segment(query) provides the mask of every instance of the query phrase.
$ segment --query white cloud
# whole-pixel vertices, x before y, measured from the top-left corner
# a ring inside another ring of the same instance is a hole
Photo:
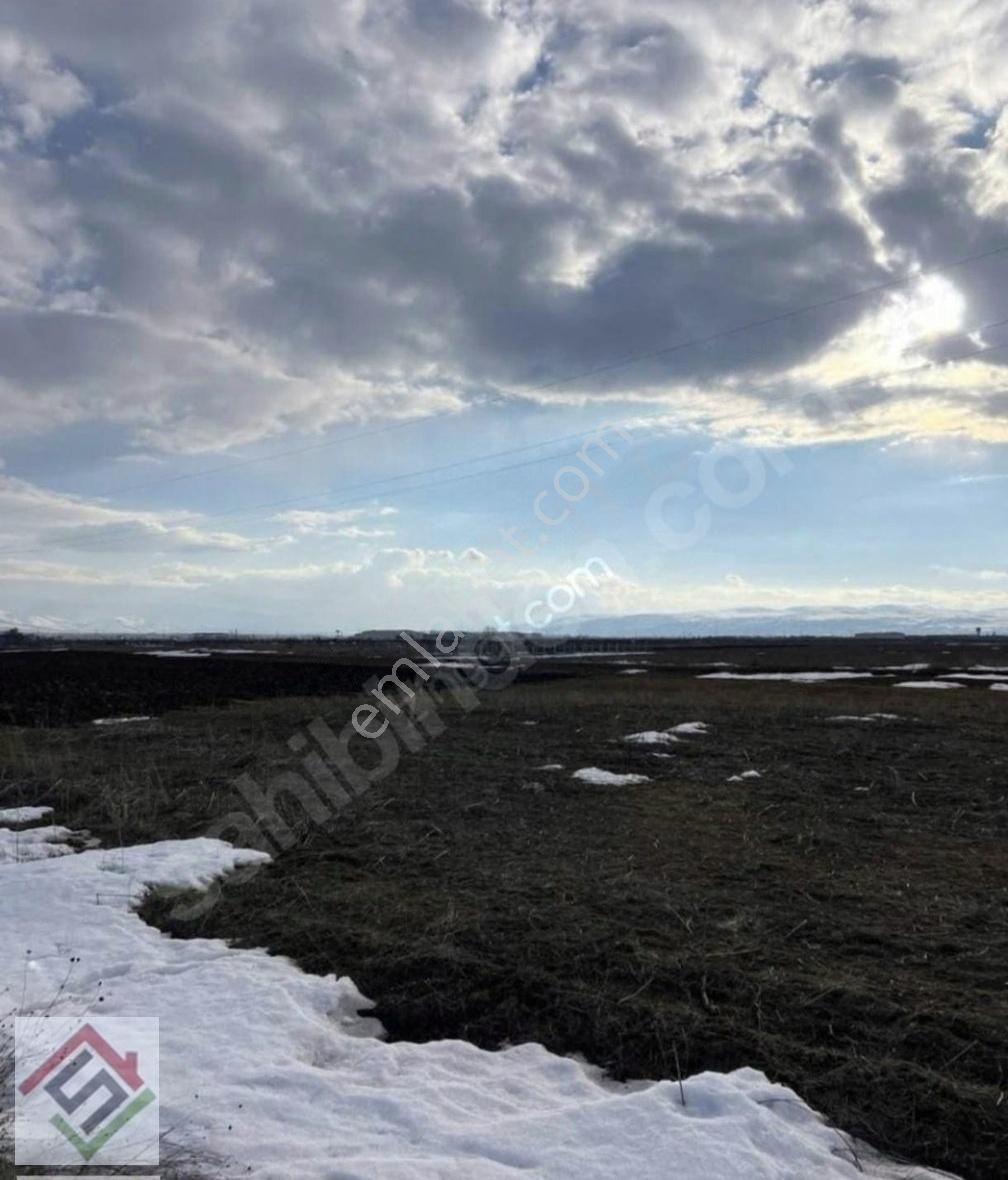
[[[16,129],[26,140],[37,140],[50,130],[55,120],[73,113],[86,105],[88,98],[85,88],[74,74],[54,64],[43,49],[18,37],[10,30],[0,32],[0,87],[6,99],[0,125]]]
[[[396,509],[386,506],[327,511],[323,510],[290,510],[275,515],[274,520],[291,526],[301,535],[362,540],[377,539],[394,535],[394,530],[363,525],[356,522],[378,518],[387,518],[397,513]]]
[[[1008,172],[1000,113],[1008,94],[1003,65],[1008,35],[998,4],[953,2],[923,21],[908,0],[867,8],[832,0],[810,7],[795,1],[656,4],[585,0],[492,4],[487,0],[340,5],[304,0],[279,8],[270,0],[171,3],[123,22],[64,2],[10,1],[0,63],[9,135],[0,141],[0,429],[11,434],[88,420],[118,422],[149,450],[205,451],[371,416],[404,417],[457,408],[479,390],[554,398],[649,395],[694,421],[712,416],[728,430],[764,417],[779,434],[835,437],[840,426],[805,415],[799,402],[806,379],[903,364],[925,336],[952,330],[955,297],[964,328],[993,319],[1003,284],[997,262],[974,264],[931,283],[955,288],[942,305],[855,299],[745,333],[733,329],[902,274],[1002,244]],[[992,358],[961,383],[950,368],[934,374],[922,409],[918,386],[879,385],[867,409],[851,407],[844,430],[874,434],[971,432],[1003,436],[1004,406],[977,393],[1003,390],[1001,358]],[[566,383],[566,377],[722,330],[717,346],[684,349]]]
[[[955,577],[991,583],[1008,582],[1008,570],[988,569],[968,569],[954,566],[936,565],[931,567],[937,572]]]
[[[255,538],[228,531],[201,528],[197,514],[181,511],[161,513],[114,508],[102,502],[55,492],[14,477],[0,475],[0,556],[33,551],[76,550],[104,554],[133,551],[144,552],[202,550],[240,553],[270,550],[285,538]]]

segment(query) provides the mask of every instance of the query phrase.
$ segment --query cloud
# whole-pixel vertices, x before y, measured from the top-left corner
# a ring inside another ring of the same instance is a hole
[[[1008,594],[1001,571],[935,570],[967,584],[937,583],[933,575],[898,582],[885,580],[796,582],[730,575],[709,581],[684,572],[677,579],[641,577],[613,565],[594,564],[594,578],[584,575],[585,559],[554,559],[537,567],[517,567],[503,559],[463,548],[386,547],[348,560],[279,563],[257,560],[135,562],[114,568],[87,566],[69,560],[9,559],[0,564],[1,598],[9,609],[0,619],[13,626],[34,616],[62,617],[47,604],[72,592],[76,608],[75,625],[118,630],[192,630],[196,625],[187,611],[197,609],[204,630],[212,620],[233,621],[235,596],[255,605],[257,614],[242,616],[252,630],[275,631],[278,617],[297,618],[296,630],[321,632],[387,625],[529,628],[529,612],[541,623],[547,612],[544,603],[569,601],[570,593],[557,594],[557,587],[574,587],[574,602],[555,618],[671,612],[696,616],[699,602],[714,626],[719,615],[733,617],[746,613],[789,612],[794,620],[893,613],[924,626],[928,620],[968,614],[998,625],[1008,625]],[[35,603],[35,609],[17,609],[16,600]]]
[[[20,39],[8,30],[0,34],[0,87],[4,100],[4,129],[7,135],[18,134],[26,141],[38,140],[50,131],[55,121],[70,116],[88,103],[87,90],[74,74],[52,62],[44,50]]]
[[[949,3],[925,22],[905,0],[869,9],[831,0],[812,8],[790,1],[659,4],[585,0],[492,4],[487,0],[376,0],[366,5],[245,0],[141,6],[114,3],[87,14],[72,0],[10,0],[0,52],[0,429],[10,436],[83,421],[115,422],[148,451],[204,451],[371,416],[406,417],[459,408],[484,391],[545,400],[632,396],[680,405],[688,417],[718,416],[725,399],[815,435],[822,423],[800,411],[800,373],[897,300],[830,300],[894,276],[1002,245],[1008,171],[1003,116],[1008,31],[997,4]],[[1004,264],[992,259],[954,272],[968,328],[998,317]],[[941,413],[924,417],[923,430],[942,433],[1004,422],[1003,404],[992,396],[956,413],[960,393],[946,371]],[[877,428],[896,434],[919,426],[915,393],[878,383],[872,405],[886,407]],[[718,343],[667,351],[671,344],[721,333]],[[996,383],[1002,357],[984,362],[984,381]],[[813,303],[819,310],[781,320],[790,310]]]
[[[282,538],[251,538],[230,532],[208,531],[187,524],[169,525],[157,520],[144,519],[128,520],[125,513],[119,522],[104,524],[80,525],[75,527],[46,529],[41,539],[44,544],[55,548],[97,552],[150,550],[244,552],[267,551],[282,542]]]
[[[988,569],[969,569],[960,567],[943,565],[936,565],[931,568],[937,572],[959,578],[991,583],[1008,582],[1008,570]]]
[[[95,554],[203,551],[242,553],[266,551],[284,542],[284,537],[251,537],[228,531],[208,530],[200,526],[197,514],[181,511],[161,513],[114,508],[102,502],[58,493],[14,477],[0,475],[0,561],[5,553],[18,554],[37,550],[48,553],[60,550],[86,551]]]
[[[353,522],[371,518],[386,518],[396,514],[397,509],[385,506],[331,511],[319,510],[290,510],[276,515],[273,519],[279,522],[291,525],[299,535],[366,540],[375,539],[394,535],[394,529],[367,527]]]

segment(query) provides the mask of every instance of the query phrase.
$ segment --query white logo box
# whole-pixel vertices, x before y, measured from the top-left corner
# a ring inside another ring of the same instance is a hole
[[[39,1016],[15,1018],[15,1113],[14,1132],[15,1164],[54,1167],[149,1167],[158,1165],[159,1133],[158,1106],[158,1022],[156,1018],[87,1016],[80,1018]]]

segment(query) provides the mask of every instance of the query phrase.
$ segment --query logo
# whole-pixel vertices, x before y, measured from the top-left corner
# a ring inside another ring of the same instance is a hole
[[[86,1023],[46,1017],[15,1020],[16,1107],[15,1128],[15,1163],[51,1165],[82,1162],[98,1165],[146,1164],[157,1163],[158,1129],[156,1098],[157,1074],[157,1020],[137,1018],[105,1018]]]

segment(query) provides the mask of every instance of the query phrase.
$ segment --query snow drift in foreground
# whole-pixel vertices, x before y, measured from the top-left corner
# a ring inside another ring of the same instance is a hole
[[[289,961],[258,950],[232,950],[222,940],[173,940],[144,924],[131,909],[150,884],[205,887],[213,878],[266,857],[202,837],[0,866],[0,947],[0,993],[13,998],[21,1014],[155,1016],[160,1019],[160,1121],[172,1148],[207,1166],[207,1176],[297,1177],[311,1180],[502,1180],[520,1173],[536,1180],[712,1180],[840,1180],[922,1178],[936,1174],[871,1162],[861,1146],[859,1167],[848,1143],[788,1090],[753,1070],[698,1075],[684,1081],[685,1106],[673,1081],[625,1087],[606,1081],[598,1071],[530,1044],[488,1053],[460,1041],[386,1045],[377,1022],[360,1015],[367,1002],[348,978],[307,976]]]

